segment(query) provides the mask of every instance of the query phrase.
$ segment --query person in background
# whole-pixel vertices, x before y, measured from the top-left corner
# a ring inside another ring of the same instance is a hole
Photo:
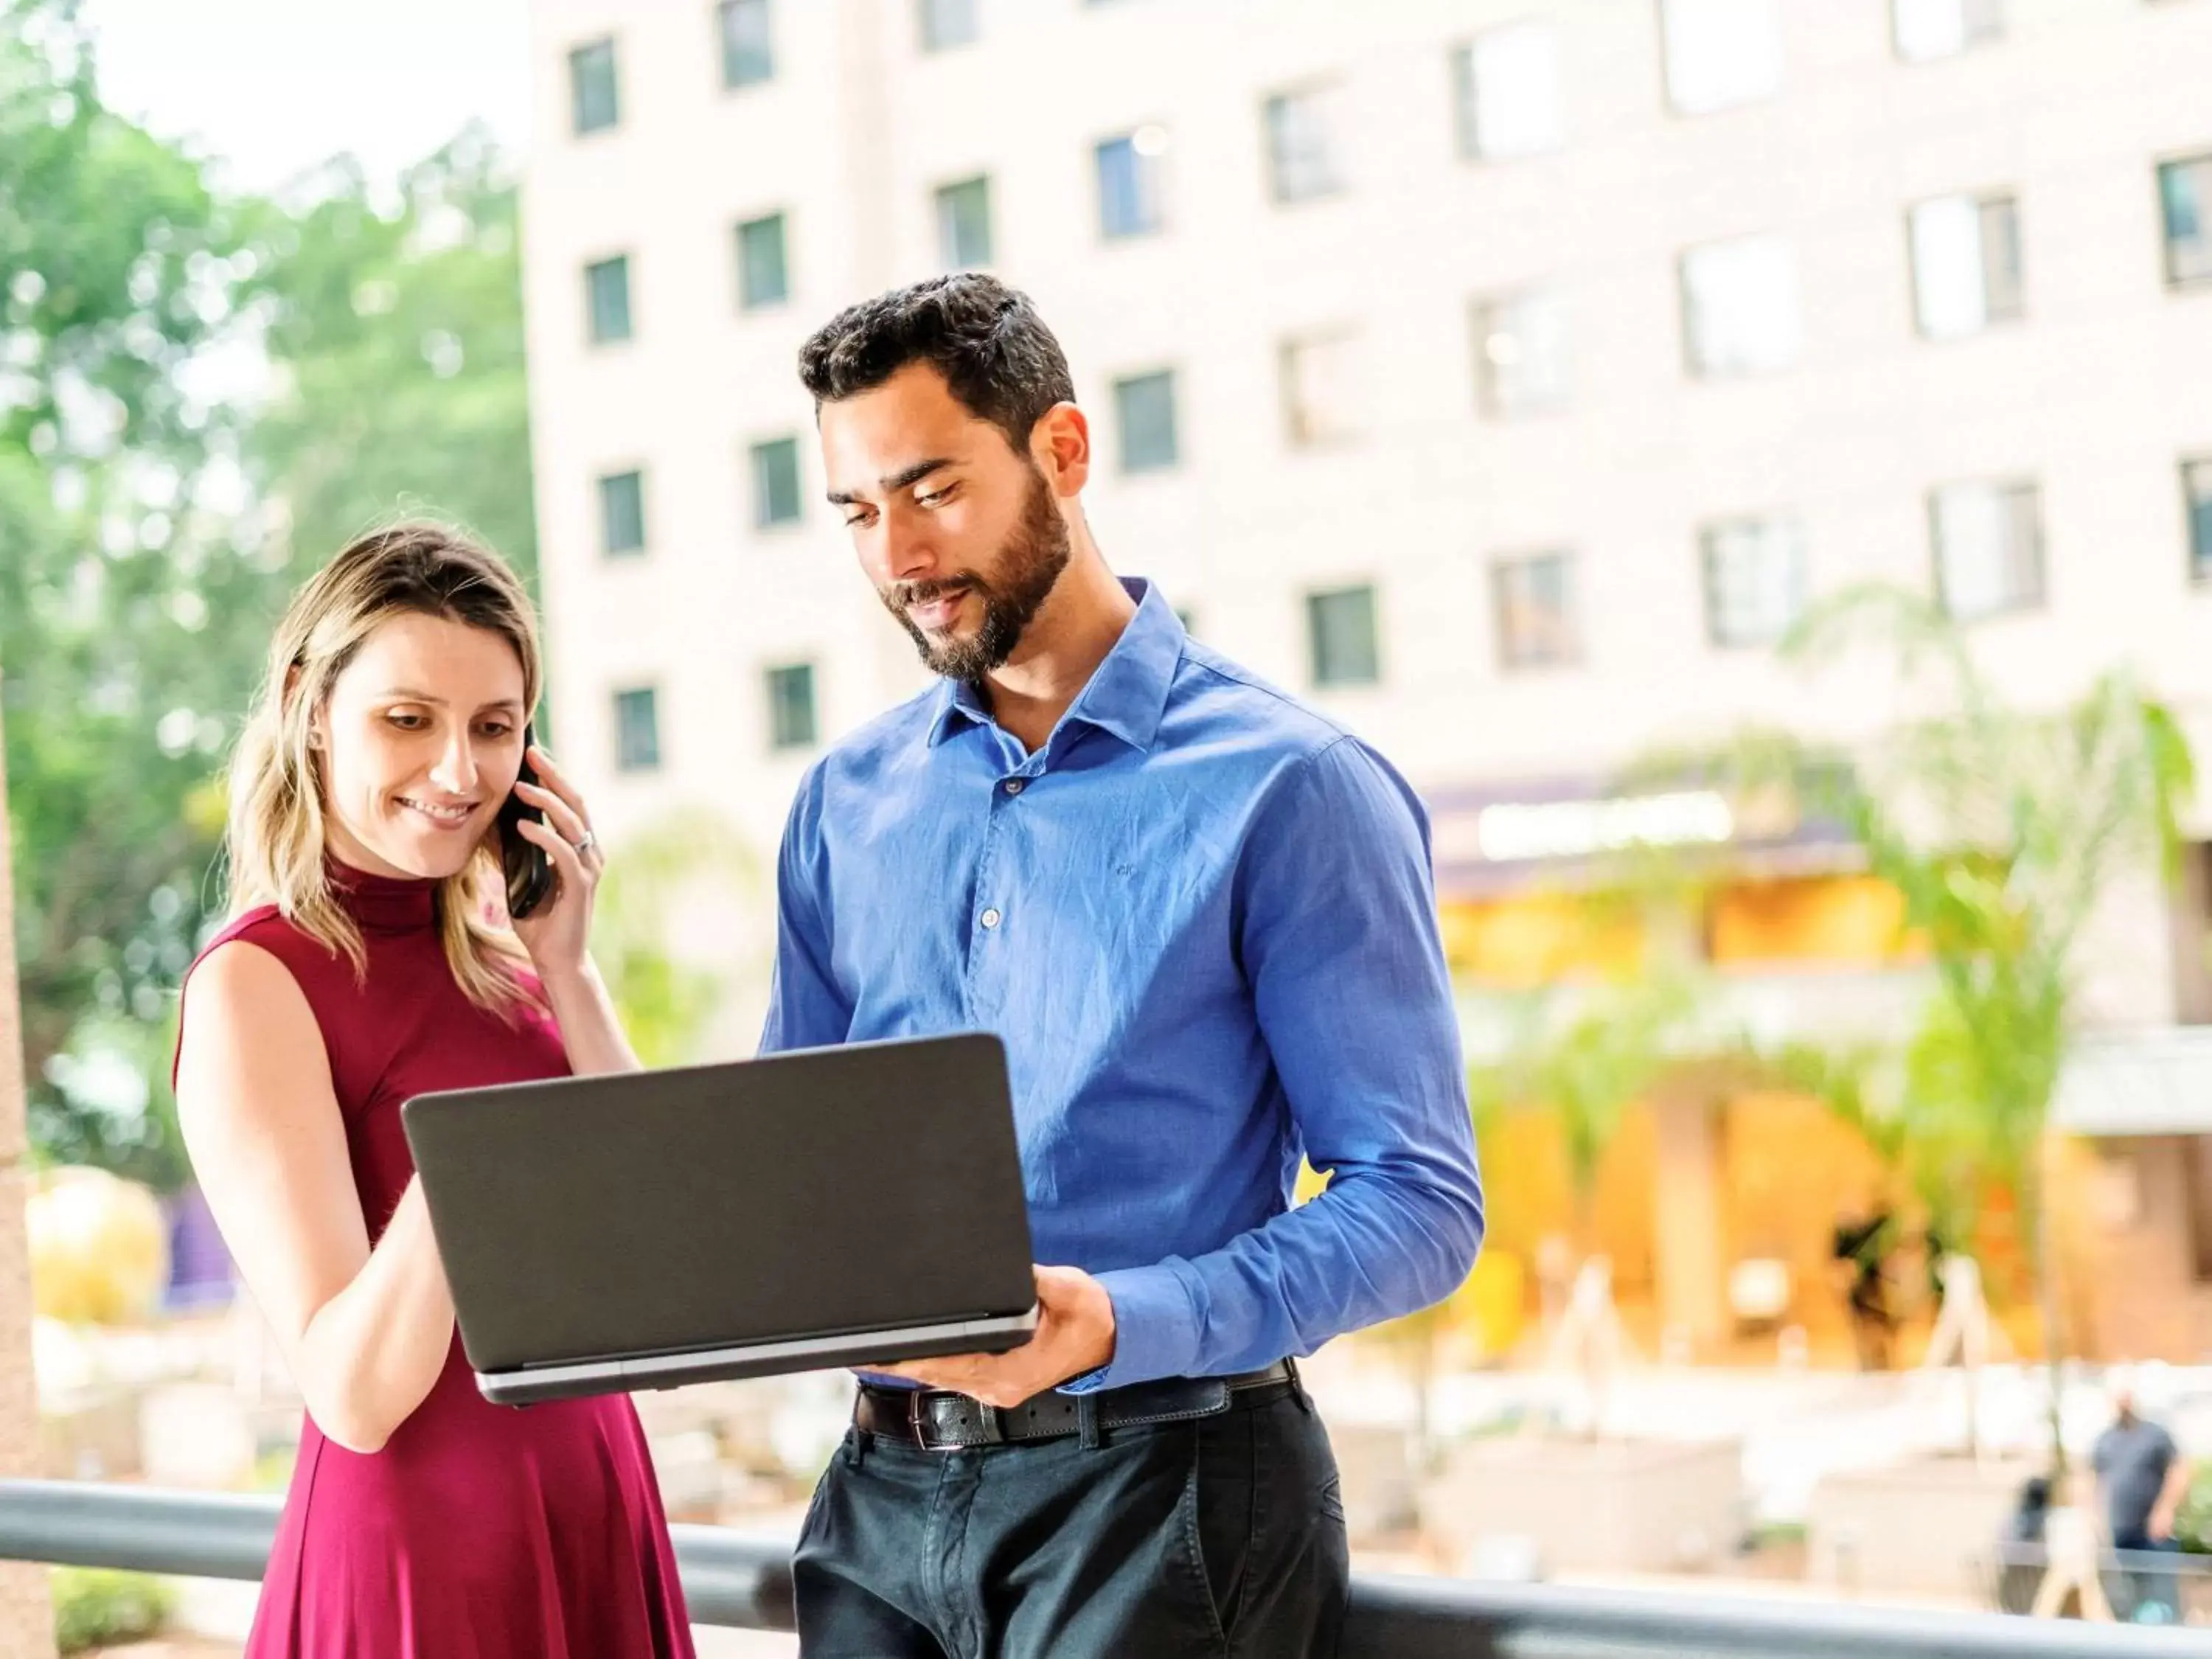
[[[541,750],[526,751],[541,785],[518,781],[541,680],[536,623],[522,586],[496,556],[441,526],[406,524],[350,544],[301,589],[277,630],[264,683],[231,767],[228,847],[233,915],[189,971],[174,1079],[184,1141],[225,1243],[283,1347],[307,1413],[246,1659],[690,1659],[693,1644],[659,1490],[636,1413],[625,1397],[580,1400],[514,1410],[482,1399],[457,1336],[453,1304],[401,1123],[400,1106],[416,1093],[637,1067],[585,945],[602,855],[582,800]],[[498,817],[512,791],[529,810],[520,833],[550,858],[558,887],[527,919],[505,922]]]
[[[1876,1209],[1870,1216],[1844,1221],[1833,1230],[1833,1255],[1844,1273],[1846,1300],[1859,1367],[1863,1370],[1887,1370],[1892,1364],[1892,1346],[1899,1318],[1889,1300],[1888,1262],[1898,1236],[1894,1218],[1887,1210]]]
[[[2142,1557],[2179,1552],[2174,1527],[2192,1478],[2192,1468],[2166,1427],[2142,1415],[2134,1379],[2124,1370],[2115,1373],[2109,1389],[2114,1419],[2095,1443],[2091,1461],[2112,1548],[2120,1553],[2135,1602],[2131,1616],[2137,1622],[2170,1622],[2177,1615],[2177,1586],[2175,1572]]]
[[[2113,1548],[2123,1551],[2177,1549],[2173,1536],[2176,1520],[2191,1478],[2191,1466],[2165,1427],[2141,1415],[2134,1381],[2124,1372],[2116,1375],[2110,1394],[2114,1419],[2096,1442],[2091,1458]]]
[[[2051,1480],[2045,1475],[2029,1476],[2022,1484],[2014,1509],[2008,1515],[2002,1534],[2002,1541],[2010,1545],[2041,1545],[2051,1508]]]

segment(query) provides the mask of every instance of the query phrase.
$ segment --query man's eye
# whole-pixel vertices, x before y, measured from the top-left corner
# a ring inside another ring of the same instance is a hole
[[[847,517],[844,521],[847,528],[858,528],[864,527],[872,520],[872,514],[863,513]]]
[[[915,497],[916,503],[926,507],[934,507],[947,499],[951,492],[951,487],[948,486],[942,489],[918,494]]]

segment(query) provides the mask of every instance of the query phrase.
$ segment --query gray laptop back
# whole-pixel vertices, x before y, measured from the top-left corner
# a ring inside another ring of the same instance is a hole
[[[493,1087],[416,1097],[402,1108],[472,1368],[480,1372],[1018,1314],[1034,1304],[1030,1235],[1002,1046],[990,1035],[970,1034],[797,1052],[740,1063]]]

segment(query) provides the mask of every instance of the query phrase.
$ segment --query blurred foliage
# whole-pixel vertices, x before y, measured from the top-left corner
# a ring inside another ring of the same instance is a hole
[[[2212,1461],[2197,1463],[2177,1512],[2173,1537],[2178,1547],[2186,1553],[2212,1555]]]
[[[483,131],[471,128],[402,177],[396,201],[382,202],[352,158],[337,157],[296,188],[308,204],[295,213],[264,207],[257,223],[264,260],[241,296],[265,321],[264,347],[276,370],[276,390],[246,434],[246,467],[256,487],[281,505],[295,564],[301,574],[375,524],[401,514],[426,514],[468,526],[536,585],[537,564],[521,305],[517,190],[511,164]]]
[[[196,163],[102,107],[70,4],[10,0],[0,12],[0,652],[24,1027],[34,1139],[101,1152],[101,1124],[68,1125],[85,1106],[54,1081],[49,1064],[91,1018],[157,1023],[202,919],[211,825],[185,805],[205,781],[228,732],[210,713],[234,704],[240,686],[225,628],[238,613],[258,633],[253,600],[267,580],[255,557],[228,416],[195,382],[193,368],[231,327],[233,286],[252,264],[240,214],[210,193]]]
[[[1806,817],[1837,822],[1860,848],[1869,871],[1902,896],[1899,932],[1919,941],[1934,975],[1934,989],[1915,1026],[1893,1053],[1785,1054],[1784,1068],[1858,1127],[1920,1200],[1948,1245],[1989,1261],[1993,1241],[2015,1257],[2036,1292],[2051,1365],[2053,1452],[2061,1463],[2054,1371],[2063,1349],[2051,1265],[2044,1153],[2051,1110],[2075,1030],[2083,939],[2097,908],[2130,876],[2172,876],[2180,852],[2178,812],[2196,788],[2193,761],[2173,714],[2124,671],[2104,673],[2077,699],[2053,711],[2008,706],[1980,669],[1965,633],[1924,597],[1889,586],[1851,588],[1813,608],[1783,650],[1812,673],[1871,661],[1926,710],[1843,750],[1771,729],[1747,732],[1723,750],[1662,758],[1645,769],[1745,791],[1789,789]]]
[[[1575,1205],[1576,1246],[1584,1253],[1595,1243],[1595,1203],[1601,1167],[1628,1110],[1673,1073],[1693,1060],[1699,999],[1694,981],[1681,973],[1665,970],[1610,983],[1588,994],[1541,994],[1523,1000],[1517,1015],[1518,1033],[1503,1059],[1470,1070],[1470,1100],[1479,1132],[1510,1111],[1536,1110],[1550,1114],[1559,1126]]]
[[[222,198],[190,156],[104,108],[75,0],[0,0],[0,670],[31,1131],[41,1161],[99,1164],[169,1188],[185,1175],[167,1100],[168,1035],[178,979],[222,902],[220,767],[253,689],[276,615],[295,581],[366,526],[405,511],[468,523],[535,580],[515,197],[505,162],[479,135],[467,132],[407,175],[392,200],[378,201],[353,162],[334,160],[278,203]]]
[[[149,1575],[115,1570],[64,1566],[51,1570],[50,1585],[54,1610],[56,1645],[62,1655],[73,1655],[156,1635],[161,1631],[173,1610],[174,1595],[165,1583]]]
[[[656,1067],[697,1061],[708,1024],[725,990],[724,978],[672,952],[668,943],[679,914],[701,902],[745,902],[758,883],[755,860],[742,840],[726,823],[702,807],[672,813],[640,835],[624,838],[611,858],[599,892],[593,919],[592,949],[631,1042],[646,1066]]]
[[[2104,674],[2078,700],[2054,712],[2013,709],[1996,696],[1958,628],[1921,597],[1887,587],[1862,587],[1814,608],[1785,649],[1812,669],[1829,668],[1853,652],[1876,652],[1906,683],[1933,679],[1937,713],[1905,723],[1845,757],[1816,755],[1790,734],[1755,733],[1737,746],[1735,763],[1751,782],[1817,780],[1808,811],[1835,815],[1863,850],[1869,870],[1903,896],[1901,927],[1925,943],[1936,989],[1889,1072],[1890,1096],[1879,1101],[1861,1085],[1841,1103],[1906,1164],[1934,1209],[1954,1218],[1950,1237],[1963,1243],[1993,1182],[2009,1194],[2022,1257],[2038,1258],[2043,1212],[2041,1151],[2053,1097],[2074,1033],[2081,949],[2095,908],[2130,875],[2172,872],[2180,843],[2176,815],[2195,787],[2193,763],[2172,714],[2123,672]]]

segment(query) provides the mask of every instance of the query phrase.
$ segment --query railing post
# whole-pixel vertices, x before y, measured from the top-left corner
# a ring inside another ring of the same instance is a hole
[[[3,732],[0,734],[0,1475],[28,1475],[37,1473],[38,1419],[31,1347],[32,1304],[25,1223],[27,1146],[12,900],[12,854],[7,805]],[[51,1659],[55,1650],[46,1570],[39,1566],[0,1565],[0,1653],[27,1659]]]

